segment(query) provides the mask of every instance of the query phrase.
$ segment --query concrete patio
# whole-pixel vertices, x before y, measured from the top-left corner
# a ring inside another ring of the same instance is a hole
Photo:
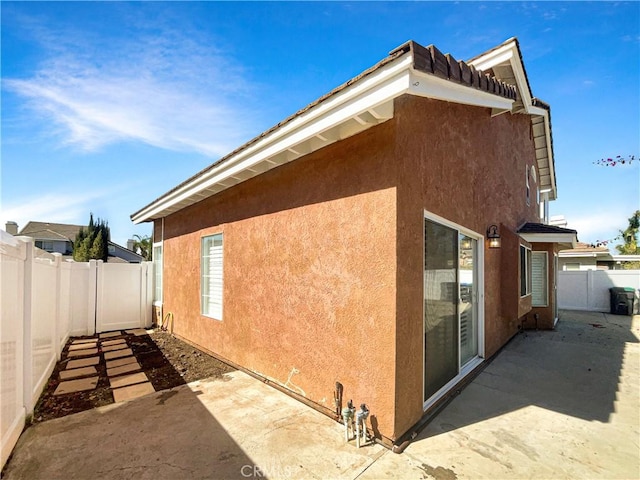
[[[564,311],[556,331],[527,331],[510,342],[476,379],[440,413],[400,456],[374,444],[357,449],[354,442],[344,444],[341,425],[240,371],[226,375],[224,380],[196,382],[168,391],[38,424],[24,432],[6,469],[4,479],[63,479],[288,478],[343,478],[347,479],[416,478],[443,480],[469,478],[515,479],[527,478],[624,479],[640,477],[640,316],[628,317],[588,312]]]

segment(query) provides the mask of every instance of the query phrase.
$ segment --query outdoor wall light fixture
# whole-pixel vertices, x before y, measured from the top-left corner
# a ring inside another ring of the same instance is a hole
[[[501,244],[501,240],[498,231],[498,227],[495,225],[491,225],[487,230],[487,236],[488,240],[489,248],[500,248]]]

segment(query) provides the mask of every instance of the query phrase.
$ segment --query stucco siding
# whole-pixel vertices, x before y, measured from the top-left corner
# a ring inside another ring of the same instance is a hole
[[[351,398],[357,403],[367,403],[381,433],[389,437],[394,430],[396,267],[396,203],[395,168],[393,160],[394,127],[388,122],[365,133],[340,142],[299,160],[273,170],[165,218],[164,223],[164,312],[174,313],[176,334],[272,380],[332,411],[336,381],[344,385],[344,402]],[[200,245],[202,236],[222,232],[224,240],[223,321],[200,315]]]
[[[534,184],[531,205],[526,205],[526,165],[532,165],[535,157],[529,116],[508,114],[492,117],[489,109],[467,106],[422,98],[405,96],[397,99],[395,117],[398,133],[396,160],[398,164],[398,258],[397,337],[396,436],[403,433],[423,415],[423,300],[423,216],[425,210],[484,236],[488,226],[494,224],[514,231],[525,221],[539,221]],[[517,253],[517,247],[508,245],[500,249],[488,249],[486,244],[479,247],[485,249],[484,282],[485,353],[488,358],[517,331],[517,319],[502,314],[503,276],[509,274],[517,278],[517,261],[505,270],[501,255]],[[508,279],[507,287],[517,297],[517,284]]]

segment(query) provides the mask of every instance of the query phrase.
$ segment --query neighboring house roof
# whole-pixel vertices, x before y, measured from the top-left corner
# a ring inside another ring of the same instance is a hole
[[[559,251],[559,257],[610,257],[606,260],[612,259],[610,253],[607,247],[594,247],[588,244],[581,242],[577,244],[576,248]]]
[[[39,240],[52,240],[74,242],[77,235],[82,228],[86,228],[86,226],[69,224],[30,221],[18,232],[18,236],[27,236]],[[126,248],[109,240],[108,245],[113,246],[120,250],[126,251],[131,256],[135,256],[140,261],[144,260],[142,256]],[[110,258],[118,258],[118,256],[110,254]]]
[[[564,244],[568,246],[574,247],[578,245],[577,236],[577,231],[553,225],[529,222],[523,225],[519,228],[517,233],[525,240],[532,243],[553,243]]]
[[[564,258],[595,258],[601,261],[620,262],[631,262],[640,261],[640,255],[628,255],[612,254],[607,247],[601,246],[597,246],[595,247],[585,243],[579,243],[576,248],[559,251],[559,257]]]
[[[18,233],[19,236],[27,236],[41,240],[64,240],[74,242],[77,234],[83,226],[78,225],[29,221]]]
[[[164,217],[278,166],[297,159],[330,144],[357,134],[394,117],[394,98],[407,94],[492,109],[493,116],[508,112],[531,114],[542,189],[551,199],[555,199],[555,182],[549,113],[548,109],[534,103],[521,59],[516,39],[511,39],[469,62],[458,61],[452,56],[443,54],[434,46],[424,47],[412,40],[391,51],[388,57],[289,117],[175,187],[130,216],[135,224]],[[510,68],[514,71],[513,83],[502,77]],[[479,63],[496,72],[482,72]]]

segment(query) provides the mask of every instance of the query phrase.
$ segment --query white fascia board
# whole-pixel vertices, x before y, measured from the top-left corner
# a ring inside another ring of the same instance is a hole
[[[626,261],[640,261],[640,255],[628,254],[624,255],[613,255],[611,256],[614,261],[621,261],[619,262]]]
[[[511,110],[514,100],[473,88],[467,85],[460,84],[450,80],[443,79],[434,75],[412,70],[411,75],[409,93],[420,96],[446,101],[463,104],[491,108]]]
[[[552,149],[551,134],[551,130],[549,116],[549,112],[545,109],[538,107],[531,107],[531,113],[534,115],[538,115],[542,117],[544,121],[545,138],[548,162],[549,173],[550,177],[551,191],[549,196],[551,201],[557,199],[557,193],[555,177],[555,164]]]
[[[529,113],[532,106],[532,100],[527,81],[523,66],[518,53],[515,40],[468,63],[479,70],[488,70],[496,66],[509,62],[514,75],[521,98],[526,112]]]
[[[558,255],[563,258],[594,258],[600,256],[609,256],[609,252],[580,252],[564,251],[560,251]]]
[[[564,233],[523,233],[519,236],[530,243],[556,243],[571,244],[573,248],[577,247],[577,239],[576,234]]]
[[[369,109],[374,108],[408,91],[409,83],[409,67],[413,61],[412,55],[405,55],[397,61],[389,63],[369,76],[340,92],[272,132],[219,165],[213,167],[209,170],[185,185],[148,206],[132,218],[134,224],[140,223],[220,181],[302,142]]]

